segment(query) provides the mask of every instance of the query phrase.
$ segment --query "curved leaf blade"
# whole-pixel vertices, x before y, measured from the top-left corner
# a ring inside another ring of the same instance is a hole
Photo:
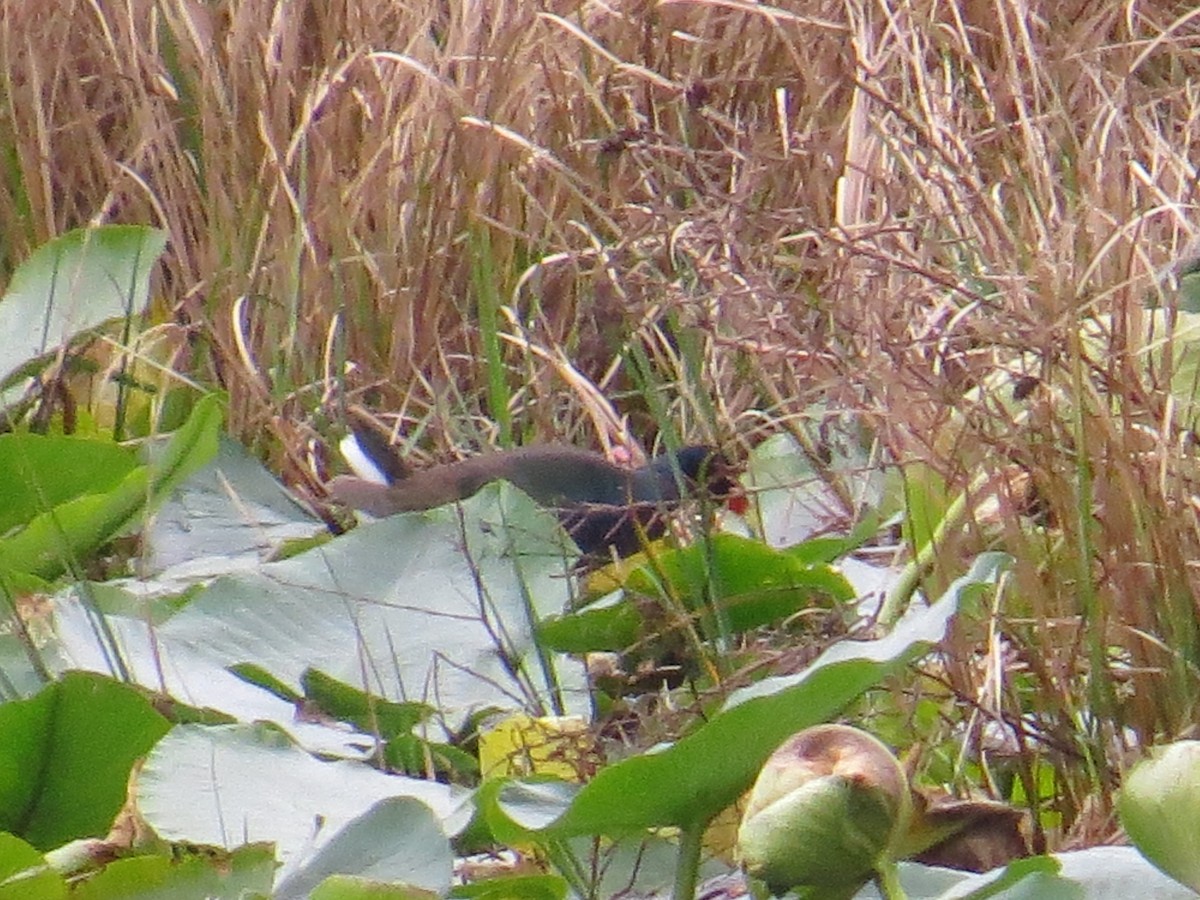
[[[22,530],[0,542],[0,569],[30,574],[50,580],[66,571],[71,560],[83,559],[131,525],[149,508],[153,508],[172,489],[216,455],[223,403],[221,395],[211,394],[200,399],[185,425],[174,433],[160,457],[150,465],[133,469],[112,489],[103,493],[79,496],[37,516]]]
[[[606,768],[578,792],[560,817],[539,832],[558,837],[585,834],[619,835],[646,828],[664,826],[693,828],[706,822],[737,799],[750,786],[766,758],[788,735],[829,720],[861,693],[928,652],[941,638],[964,596],[982,589],[1011,564],[1009,556],[999,553],[981,554],[969,572],[957,580],[937,602],[904,618],[888,636],[874,641],[844,641],[828,649],[805,671],[793,676],[767,679],[736,693],[708,724],[660,752],[650,752]],[[518,788],[502,790],[497,799],[502,807]]]
[[[138,312],[147,304],[150,272],[166,245],[166,231],[145,226],[107,225],[72,230],[44,244],[18,267],[0,305],[0,333],[6,337],[0,344],[0,383],[7,382],[13,373],[31,361],[52,352],[77,335],[110,320]]]
[[[104,836],[124,801],[128,777],[135,760],[148,751],[170,726],[136,689],[102,676],[74,671],[29,699],[0,705],[0,806],[0,830],[17,833],[41,850],[52,849],[76,838]]]

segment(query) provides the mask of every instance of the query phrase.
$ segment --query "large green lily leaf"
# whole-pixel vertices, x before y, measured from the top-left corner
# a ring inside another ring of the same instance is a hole
[[[144,590],[147,577],[172,569],[171,578],[197,579],[249,568],[256,568],[289,542],[311,540],[320,535],[329,536],[325,524],[300,506],[295,498],[248,450],[222,434],[214,457],[173,491],[142,533],[141,579],[135,590]]]
[[[1151,897],[1157,900],[1194,900],[1196,894],[1151,866],[1134,848],[1125,846],[1098,846],[1081,850],[1016,860],[1002,868],[982,873],[974,873],[902,862],[899,867],[901,886],[907,896],[945,900],[1102,900],[1132,897]],[[856,895],[864,899],[877,896],[871,887]]]
[[[276,866],[274,854],[269,845],[256,844],[242,847],[228,854],[193,853],[180,859],[163,856],[148,855],[116,860],[75,886],[71,894],[72,900],[187,900],[200,897],[210,900],[237,900],[270,892]]]
[[[512,900],[517,897],[527,900],[566,900],[568,893],[568,886],[565,880],[557,875],[541,875],[513,876],[485,879],[456,887],[450,896],[458,900]]]
[[[296,716],[296,705],[235,675],[203,648],[194,648],[156,637],[162,626],[155,626],[152,634],[146,619],[135,614],[108,614],[104,625],[118,648],[129,679],[194,706],[217,711],[242,722],[270,722],[284,730],[307,749],[331,755],[362,758],[373,745],[372,737],[342,728],[334,728]],[[109,672],[112,666],[111,649],[96,631],[94,612],[89,605],[73,597],[56,600],[54,611],[55,640],[40,651],[53,672],[69,668]]]
[[[655,826],[694,827],[707,821],[733,802],[750,786],[768,755],[792,733],[829,720],[864,691],[926,653],[943,635],[963,596],[991,583],[1010,562],[1005,554],[991,553],[980,556],[967,574],[956,581],[936,603],[903,619],[886,637],[871,641],[843,641],[828,650],[799,675],[766,679],[733,694],[720,713],[700,729],[660,752],[650,752],[607,767],[583,788],[514,783],[498,793],[488,819],[503,839],[516,839],[533,831],[554,836],[586,834],[620,834]]]
[[[48,868],[45,859],[36,849],[12,834],[0,833],[0,900],[65,900],[67,893],[66,881],[56,872]]]
[[[222,665],[251,662],[295,689],[305,671],[315,667],[338,679],[388,698],[430,700],[451,719],[483,706],[550,708],[563,691],[583,691],[578,666],[561,665],[557,674],[569,674],[568,683],[555,683],[556,672],[541,664],[532,636],[536,619],[567,606],[569,593],[563,537],[555,519],[509,485],[493,485],[459,506],[383,519],[289,560],[262,566],[255,572],[218,579],[159,630],[160,642],[189,648]]]
[[[453,872],[453,853],[448,839],[433,811],[423,803],[410,797],[390,797],[378,801],[340,830],[305,861],[303,867],[281,880],[275,892],[276,900],[307,897],[325,879],[333,875],[353,876],[380,883],[398,883],[443,894],[449,889]]]
[[[199,400],[185,425],[173,434],[165,449],[152,464],[132,469],[107,491],[77,496],[37,515],[22,529],[0,541],[0,570],[34,575],[51,580],[66,571],[71,561],[83,559],[127,528],[185,478],[215,455],[222,416],[223,399],[218,395],[211,394]]]
[[[335,875],[325,879],[309,896],[309,900],[439,900],[447,895],[395,882],[383,883],[355,876]]]
[[[39,849],[49,850],[74,839],[105,835],[125,798],[126,786],[133,763],[167,732],[169,725],[137,690],[102,676],[71,672],[30,699],[0,704],[0,830],[17,834]]]
[[[67,436],[11,433],[0,435],[0,536],[28,522],[40,513],[84,494],[104,492],[115,488],[138,464],[135,451],[110,441]]]
[[[150,273],[166,243],[166,232],[145,226],[108,225],[73,230],[42,245],[18,267],[0,304],[0,382],[7,383],[15,371],[27,363],[52,352],[77,335],[113,319],[140,312],[147,303]]]
[[[677,610],[697,618],[706,637],[714,637],[725,629],[735,634],[777,621],[813,605],[853,599],[854,591],[844,577],[830,565],[805,563],[805,554],[774,549],[761,542],[730,534],[718,534],[686,547],[664,552],[627,576],[621,602],[542,622],[538,632],[543,644],[551,649],[574,653],[626,649],[641,639],[643,630],[660,631]],[[639,610],[647,608],[637,598],[646,598],[662,612],[647,622]]]

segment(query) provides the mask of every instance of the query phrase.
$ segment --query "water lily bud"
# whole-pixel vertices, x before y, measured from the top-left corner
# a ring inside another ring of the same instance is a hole
[[[1196,836],[1200,828],[1200,741],[1186,740],[1155,749],[1150,758],[1140,761],[1127,775],[1116,804],[1121,823],[1138,850],[1159,869],[1194,890],[1200,891],[1200,858],[1196,851]]]
[[[751,792],[738,834],[739,857],[748,874],[765,882],[776,895],[795,887],[848,888],[867,882],[881,864],[890,861],[890,852],[906,827],[912,800],[905,773],[896,757],[873,736],[850,726],[824,725],[804,730],[785,741],[766,762]]]

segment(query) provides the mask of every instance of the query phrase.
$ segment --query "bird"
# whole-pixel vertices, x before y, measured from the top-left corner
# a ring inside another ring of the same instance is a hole
[[[354,476],[337,475],[326,486],[335,501],[378,517],[430,509],[469,498],[490,483],[504,479],[553,512],[585,557],[628,557],[642,549],[644,542],[663,536],[667,526],[666,515],[686,500],[706,496],[723,502],[736,511],[744,511],[745,499],[732,466],[720,451],[708,445],[691,445],[655,458],[641,468],[626,468],[613,463],[600,454],[570,445],[550,443],[489,452],[446,464],[415,470],[397,454],[387,438],[376,429],[352,422],[353,443],[343,442],[343,454],[353,456],[357,450],[380,471],[384,483]]]

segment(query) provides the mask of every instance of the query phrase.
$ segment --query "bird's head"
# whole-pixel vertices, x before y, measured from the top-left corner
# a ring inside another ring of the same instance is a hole
[[[680,471],[688,480],[704,489],[711,497],[722,502],[734,513],[742,516],[748,509],[748,501],[744,490],[738,479],[738,470],[721,451],[706,445],[690,445],[681,449],[676,455]]]

